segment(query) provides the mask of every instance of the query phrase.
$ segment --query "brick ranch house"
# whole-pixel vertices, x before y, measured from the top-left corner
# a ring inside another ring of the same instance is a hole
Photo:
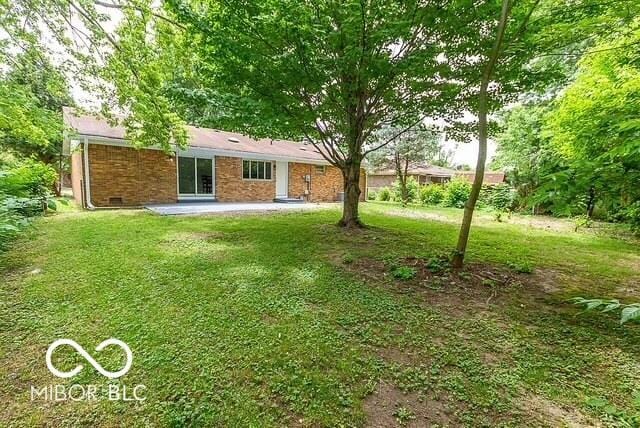
[[[446,183],[455,175],[456,171],[452,169],[431,165],[420,165],[410,167],[407,172],[407,176],[415,179],[420,185],[424,185],[434,183]],[[392,187],[397,178],[395,169],[391,168],[386,168],[369,172],[367,176],[367,190],[376,191],[384,187]]]
[[[135,149],[126,141],[124,127],[110,125],[104,118],[80,114],[70,108],[63,108],[64,128],[71,129],[65,139],[65,152],[71,156],[71,183],[75,200],[84,207],[90,208],[126,206],[131,207],[153,204],[195,201],[248,202],[285,201],[332,202],[341,200],[343,189],[343,179],[340,169],[330,165],[312,145],[280,140],[261,139],[256,140],[240,134],[211,129],[188,126],[189,145],[185,150],[177,149],[169,153],[157,148]],[[366,176],[361,170],[361,185],[363,201]]]
[[[448,182],[455,178],[459,178],[468,181],[472,183],[475,177],[475,171],[460,171],[448,168],[430,165],[422,165],[409,168],[406,175],[414,178],[420,185],[433,184],[443,184]],[[377,191],[384,187],[389,187],[393,186],[397,178],[395,169],[388,168],[369,172],[367,176],[367,191]],[[484,175],[483,185],[495,185],[505,182],[505,173],[501,171],[486,171]]]

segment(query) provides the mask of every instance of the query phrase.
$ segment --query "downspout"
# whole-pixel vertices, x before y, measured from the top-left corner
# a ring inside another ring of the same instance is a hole
[[[84,160],[84,169],[83,167],[84,174],[85,194],[86,204],[86,208],[90,210],[95,210],[96,208],[91,201],[90,180],[89,167],[88,148],[89,144],[88,139],[85,135],[84,140],[84,146],[83,150]]]

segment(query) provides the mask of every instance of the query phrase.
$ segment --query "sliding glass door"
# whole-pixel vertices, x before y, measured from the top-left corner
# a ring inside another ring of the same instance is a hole
[[[178,156],[178,190],[179,196],[190,197],[212,197],[214,194],[214,163],[212,158],[204,158],[188,157]]]

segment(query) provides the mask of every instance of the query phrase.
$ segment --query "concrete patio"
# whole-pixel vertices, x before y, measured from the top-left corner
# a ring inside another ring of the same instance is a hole
[[[325,203],[321,204],[313,203],[271,203],[267,202],[261,203],[234,203],[212,202],[181,202],[183,203],[148,205],[145,208],[159,215],[194,215],[207,214],[230,213],[268,212],[273,211],[301,211],[317,209],[323,207],[330,207],[337,204]]]

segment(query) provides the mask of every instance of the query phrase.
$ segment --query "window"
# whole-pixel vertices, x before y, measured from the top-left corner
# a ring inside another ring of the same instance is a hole
[[[316,165],[315,168],[315,173],[319,175],[324,175],[326,171],[326,166],[324,165]]]
[[[205,159],[197,158],[197,194],[213,194],[213,179],[212,175],[213,167],[213,159]]]
[[[271,180],[272,174],[272,162],[267,161],[243,160],[243,165],[242,169],[243,179],[262,180]]]
[[[184,194],[195,194],[196,182],[195,162],[195,158],[183,157],[179,157],[178,162],[178,166],[179,176],[178,183],[179,193]]]
[[[180,195],[201,196],[211,196],[214,192],[214,160],[211,158],[199,158],[178,156],[178,192]]]

